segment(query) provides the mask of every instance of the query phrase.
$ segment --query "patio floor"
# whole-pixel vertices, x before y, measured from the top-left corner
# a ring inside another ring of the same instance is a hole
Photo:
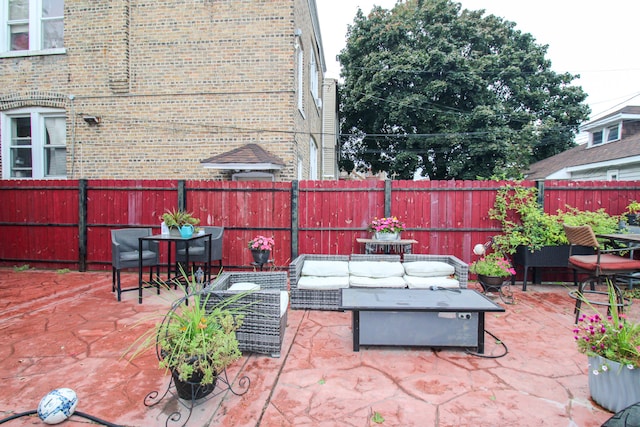
[[[424,348],[362,347],[360,352],[352,352],[351,313],[290,310],[282,356],[277,359],[248,353],[227,371],[230,381],[246,374],[251,382],[248,392],[240,397],[226,391],[196,407],[187,425],[196,427],[215,426],[437,426],[599,426],[612,415],[590,400],[587,379],[587,359],[577,351],[573,339],[573,302],[562,285],[530,285],[526,293],[515,288],[516,304],[505,305],[506,313],[487,313],[485,328],[508,346],[508,353],[501,358],[504,348],[487,335],[486,357],[482,358],[457,350],[435,350]],[[41,398],[53,388],[68,387],[75,390],[80,401],[76,410],[122,426],[163,426],[172,412],[182,409],[182,420],[167,425],[181,425],[188,415],[175,399],[166,398],[150,409],[142,403],[148,392],[165,392],[169,377],[158,367],[153,353],[129,362],[121,357],[140,330],[131,326],[153,313],[164,312],[169,304],[167,291],[159,296],[147,289],[142,305],[137,304],[137,292],[126,292],[119,303],[111,291],[111,272],[62,272],[0,268],[0,369],[0,419],[36,408]],[[43,425],[35,415],[8,421],[7,426]],[[74,416],[62,426],[86,426],[90,421]],[[136,283],[137,274],[122,274],[125,286]],[[637,320],[640,305],[635,303],[629,316]],[[385,421],[372,422],[375,412]]]

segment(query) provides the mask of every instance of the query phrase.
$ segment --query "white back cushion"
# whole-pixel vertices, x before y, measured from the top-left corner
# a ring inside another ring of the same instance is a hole
[[[349,270],[348,261],[335,261],[313,260],[305,260],[302,269],[301,274],[304,276],[313,276],[324,277],[349,276]]]
[[[403,264],[406,274],[411,276],[426,277],[439,277],[452,275],[456,272],[454,266],[444,262],[436,261],[416,261],[412,262],[406,262]]]
[[[401,262],[379,261],[349,261],[349,272],[351,276],[378,278],[398,277],[402,277],[405,272]]]

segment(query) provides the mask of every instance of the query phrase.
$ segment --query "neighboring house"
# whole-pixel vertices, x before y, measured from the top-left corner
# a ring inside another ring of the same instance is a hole
[[[326,124],[335,119],[336,92],[325,88],[325,63],[315,0],[226,1],[198,0],[137,1],[131,0],[11,0],[0,2],[0,133],[2,178],[175,179],[208,179],[227,180],[257,171],[258,179],[285,181],[296,179],[337,179],[337,167],[324,153],[336,153],[337,131],[325,131]],[[264,150],[273,168],[264,169],[265,163],[253,164],[250,159],[240,159],[241,170],[213,167],[204,160],[255,145]]]
[[[579,180],[640,180],[640,106],[627,106],[613,113],[587,123],[581,127],[581,131],[588,133],[588,141],[571,149],[530,165],[529,169],[525,174],[526,179],[535,180],[556,179]]]

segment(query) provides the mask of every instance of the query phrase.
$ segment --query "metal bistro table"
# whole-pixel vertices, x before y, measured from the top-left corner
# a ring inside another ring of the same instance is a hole
[[[614,233],[612,234],[597,234],[596,238],[608,240],[616,249],[628,248],[630,258],[634,258],[634,250],[640,250],[640,234],[634,233]],[[634,273],[627,277],[629,289],[632,289],[634,284],[640,283],[640,277],[635,277],[640,272]],[[630,228],[637,230],[639,227],[634,226]]]
[[[484,353],[485,312],[505,312],[503,308],[475,290],[469,289],[448,289],[435,287],[431,289],[351,288],[341,289],[340,309],[352,311],[353,335],[353,351],[359,351],[360,345],[378,345],[476,348],[478,353]]]
[[[168,234],[157,234],[149,236],[139,237],[139,284],[138,288],[139,294],[139,303],[142,303],[142,290],[145,283],[144,282],[142,276],[142,243],[144,240],[161,242],[168,242],[167,270],[167,282],[169,282],[173,279],[180,279],[179,273],[176,269],[174,276],[172,278],[172,246],[176,246],[176,254],[177,252],[177,245],[180,241],[185,243],[185,265],[189,266],[189,242],[204,238],[208,239],[209,251],[208,253],[211,253],[212,241],[212,233],[203,233],[199,234],[195,234],[188,238],[184,238],[180,236],[176,236]],[[209,274],[209,272],[205,272],[205,276]]]
[[[386,240],[369,239],[365,238],[356,238],[356,241],[365,245],[365,254],[375,254],[381,248],[386,254],[390,253],[392,248],[397,253],[401,253],[412,254],[412,245],[418,243],[418,241],[412,239]]]

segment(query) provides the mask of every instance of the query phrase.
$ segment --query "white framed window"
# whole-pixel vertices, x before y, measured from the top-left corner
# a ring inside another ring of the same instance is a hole
[[[302,157],[299,156],[298,158],[297,165],[297,178],[299,181],[303,179],[303,161]]]
[[[66,120],[64,110],[40,108],[14,110],[10,113],[3,113],[1,117],[2,123],[2,132],[0,136],[2,148],[2,162],[3,178],[66,178]]]
[[[617,170],[607,170],[607,180],[610,181],[618,181],[619,173],[619,171]]]
[[[312,51],[310,52],[309,73],[309,85],[310,91],[312,98],[316,104],[316,106],[320,107],[319,88],[319,76],[318,67],[316,61],[315,53]]]
[[[598,130],[591,133],[591,145],[594,146],[599,145],[605,143],[612,142],[620,140],[621,128],[620,130],[621,125],[619,122],[618,124],[601,129]]]
[[[304,98],[303,94],[304,86],[304,51],[301,45],[298,45],[296,52],[296,63],[297,71],[296,69],[297,92],[297,102],[299,111],[304,114]]]
[[[0,18],[4,29],[0,34],[1,52],[17,52],[50,51],[54,53],[64,50],[64,0],[10,0],[1,2]]]
[[[318,180],[318,148],[316,143],[312,137],[310,140],[309,170],[309,179],[314,180]]]

